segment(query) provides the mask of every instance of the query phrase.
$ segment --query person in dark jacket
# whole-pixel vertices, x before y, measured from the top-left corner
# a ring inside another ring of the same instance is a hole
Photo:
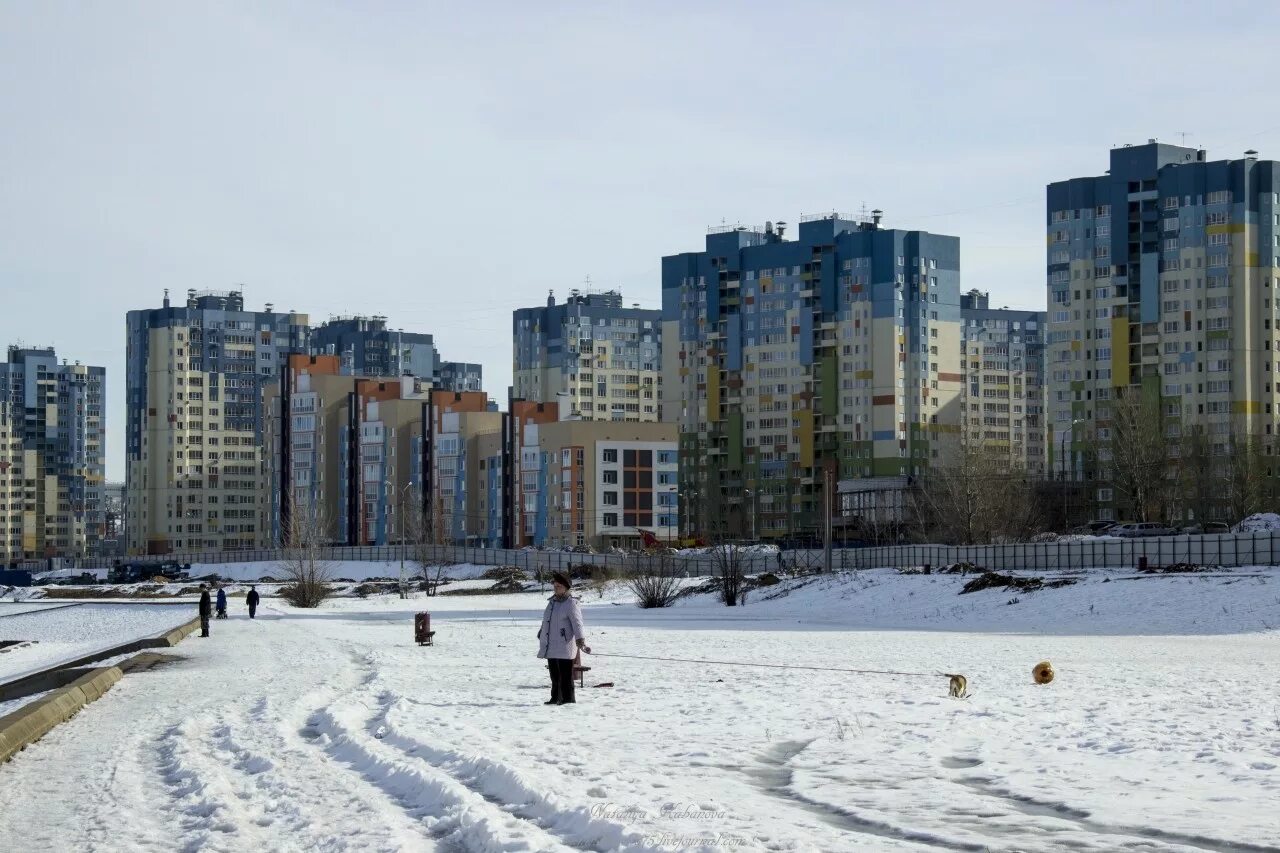
[[[573,665],[578,649],[590,653],[590,649],[585,643],[585,634],[581,610],[578,600],[569,595],[571,581],[567,575],[557,572],[552,575],[554,595],[549,599],[538,635],[540,643],[538,657],[547,660],[551,679],[551,699],[544,704],[562,705],[576,703],[573,679]]]
[[[252,584],[250,590],[246,596],[246,601],[249,611],[250,618],[254,619],[256,615],[256,611],[260,598],[259,594]]]
[[[210,619],[212,612],[211,600],[207,586],[203,584],[201,586],[201,594],[199,602],[199,614],[201,625],[201,637],[210,637],[209,628]]]
[[[224,588],[219,587],[217,591],[216,602],[216,618],[223,619],[227,618],[227,596]]]

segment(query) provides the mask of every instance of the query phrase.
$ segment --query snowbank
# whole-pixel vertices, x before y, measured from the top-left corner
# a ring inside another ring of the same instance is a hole
[[[761,543],[749,545],[727,545],[680,549],[677,554],[687,556],[707,556],[722,553],[726,554],[730,553],[730,549],[736,549],[738,553],[751,556],[770,556],[780,554],[780,548],[773,544]]]
[[[1258,532],[1276,530],[1280,530],[1280,514],[1263,512],[1251,515],[1241,521],[1232,528],[1233,532]]]

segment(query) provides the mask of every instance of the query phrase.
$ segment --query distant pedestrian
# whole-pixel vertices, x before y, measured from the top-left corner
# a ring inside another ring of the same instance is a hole
[[[248,606],[250,618],[253,619],[256,617],[256,611],[260,598],[259,594],[252,584],[250,590],[246,596],[246,602]]]
[[[222,619],[227,618],[227,598],[225,589],[220,586],[217,591],[216,602],[216,612],[217,618]]]
[[[199,602],[199,616],[201,624],[201,637],[210,637],[209,629],[210,619],[212,613],[212,609],[211,600],[207,585],[201,584],[201,594]]]
[[[551,679],[551,699],[544,704],[553,705],[571,704],[576,702],[573,679],[573,665],[578,649],[590,653],[590,649],[585,643],[585,633],[579,600],[570,596],[571,579],[560,571],[552,574],[554,595],[549,599],[538,635],[540,642],[538,657],[547,660]]]

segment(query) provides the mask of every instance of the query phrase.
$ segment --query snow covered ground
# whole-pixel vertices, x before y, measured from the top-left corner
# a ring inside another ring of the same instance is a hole
[[[160,635],[192,619],[195,615],[194,608],[173,605],[105,604],[95,603],[37,609],[0,619],[0,640],[29,641],[29,645],[0,650],[0,682],[11,680],[54,665],[139,639]]]
[[[69,602],[47,601],[0,601],[0,618],[30,612],[64,606]]]
[[[546,674],[533,657],[541,594],[335,600],[315,612],[293,611],[272,599],[252,623],[240,614],[176,648],[177,662],[126,678],[108,694],[0,769],[0,801],[40,806],[0,810],[0,849],[187,850],[871,850],[1114,851],[1280,850],[1280,720],[1275,673],[1280,651],[1280,572],[1271,569],[1210,575],[1152,576],[1100,572],[1061,590],[958,592],[970,577],[876,573],[788,583],[753,592],[746,607],[727,609],[702,596],[662,611],[639,611],[621,587],[583,593],[593,668],[575,706],[544,707]],[[915,673],[899,675],[671,662],[605,654]],[[412,644],[412,610],[430,609],[438,643],[427,649]],[[950,700],[939,672],[965,673],[974,696]],[[1035,686],[1029,671],[1044,658],[1058,670],[1053,685]]]

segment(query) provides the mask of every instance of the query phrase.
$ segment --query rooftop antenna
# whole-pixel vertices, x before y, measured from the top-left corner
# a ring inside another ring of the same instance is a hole
[[[1188,134],[1185,132],[1180,131],[1179,134],[1181,138],[1181,143],[1184,148],[1185,146],[1186,138]]]

